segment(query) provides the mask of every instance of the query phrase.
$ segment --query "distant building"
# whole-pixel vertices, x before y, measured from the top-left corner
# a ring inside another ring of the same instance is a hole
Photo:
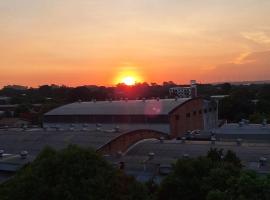
[[[236,139],[239,138],[246,140],[246,139],[251,140],[255,140],[260,139],[266,142],[270,142],[270,125],[266,123],[268,122],[265,120],[260,124],[250,124],[247,120],[243,120],[238,123],[231,123],[225,124],[221,127],[219,129],[215,130],[215,134],[217,138],[221,138],[225,139],[232,138]]]
[[[72,126],[81,127],[85,126],[94,128],[99,126],[107,130],[118,129],[137,130],[144,129],[157,131],[167,133],[171,138],[175,138],[179,136],[183,136],[187,131],[211,129],[216,128],[217,124],[217,106],[215,102],[205,100],[201,98],[184,98],[180,99],[177,98],[173,99],[130,100],[114,101],[102,101],[82,102],[78,102],[59,107],[49,112],[44,115],[43,126],[46,127],[56,127],[67,128]]]
[[[30,122],[19,118],[3,118],[1,119],[0,120],[0,128],[5,127],[11,127],[16,128],[16,127],[18,128],[30,125]]]
[[[176,87],[170,88],[169,92],[170,96],[181,98],[193,98],[197,97],[197,89],[196,82],[195,80],[191,80],[191,84],[190,87]]]
[[[11,89],[23,91],[28,89],[28,87],[19,85],[8,85],[3,87],[5,88],[3,89]]]
[[[4,96],[0,96],[0,105],[5,105],[10,103],[11,98],[9,97]]]

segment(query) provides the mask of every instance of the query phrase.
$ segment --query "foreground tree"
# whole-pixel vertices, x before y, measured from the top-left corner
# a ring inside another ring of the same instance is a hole
[[[193,159],[180,159],[174,166],[173,172],[162,182],[157,195],[157,199],[161,200],[165,199],[170,200],[231,200],[270,200],[270,176],[259,176],[254,172],[248,172],[242,169],[241,163],[233,151],[227,151],[225,155],[223,154],[223,150],[211,149],[206,156]]]
[[[97,155],[94,151],[80,148],[75,146],[69,146],[69,147],[58,152],[47,147],[37,158],[34,162],[25,167],[13,178],[1,186],[0,191],[0,200],[12,200],[16,199],[25,200],[58,200],[62,199],[69,200],[97,200],[101,199],[120,200],[133,200],[147,199],[144,186],[137,182],[132,178],[126,176],[118,170],[114,168],[104,160],[101,156]]]
[[[228,189],[228,197],[229,195],[230,199],[237,200],[269,200],[270,198],[270,175],[266,176],[263,176],[259,175],[253,171],[246,171],[242,172],[240,177],[234,182],[234,186]]]

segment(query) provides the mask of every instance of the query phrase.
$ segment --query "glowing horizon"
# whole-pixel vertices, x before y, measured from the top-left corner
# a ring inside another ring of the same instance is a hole
[[[23,1],[17,0],[0,0],[0,87],[10,84],[16,84],[36,87],[45,84],[53,84],[73,86],[92,84],[110,86],[120,82],[127,76],[134,77],[137,82],[160,83],[164,81],[173,81],[177,83],[188,83],[192,78],[205,83],[213,82],[236,81],[270,80],[270,20],[270,0],[264,0],[203,0],[135,0],[116,0],[112,1],[104,0],[27,0]]]

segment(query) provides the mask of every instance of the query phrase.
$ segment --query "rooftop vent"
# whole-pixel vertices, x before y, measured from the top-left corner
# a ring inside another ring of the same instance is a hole
[[[0,158],[2,158],[4,153],[4,150],[1,149],[0,152]]]
[[[96,127],[102,127],[102,124],[98,123],[97,122]]]
[[[106,159],[107,159],[111,157],[111,155],[109,154],[103,154],[105,155],[101,155]]]
[[[236,141],[237,145],[240,146],[242,145],[243,140],[240,138],[239,137]]]
[[[102,124],[96,124],[96,131],[102,131],[102,130],[101,127],[102,129]]]
[[[172,166],[168,164],[161,164],[159,167],[159,174],[162,175],[169,175],[172,171]]]
[[[183,158],[187,159],[190,158],[189,154],[183,154]]]
[[[26,159],[28,155],[28,151],[24,151],[26,150],[20,152],[20,156],[22,159]]]
[[[115,126],[114,130],[116,133],[120,132],[120,127],[119,126]]]
[[[165,138],[164,137],[160,137],[160,139],[159,137],[160,143],[164,143]]]
[[[243,127],[244,126],[244,122],[242,121],[241,121],[238,123],[239,127]]]
[[[263,157],[260,157],[259,162],[260,167],[265,166],[267,163],[267,158]]]
[[[181,137],[182,144],[183,143],[187,142],[186,141],[186,137],[185,136]]]
[[[149,152],[148,155],[148,160],[153,160],[155,155],[155,153],[151,152]]]
[[[262,123],[262,127],[263,125],[265,127],[267,124],[267,119],[263,119]]]
[[[239,122],[243,125],[247,125],[251,122],[249,120],[243,119]]]
[[[61,131],[61,128],[58,126],[55,127],[56,131]]]
[[[118,151],[116,155],[118,157],[122,157],[123,156],[123,152],[122,151]]]
[[[215,145],[216,139],[214,136],[211,136],[211,144],[214,145]]]

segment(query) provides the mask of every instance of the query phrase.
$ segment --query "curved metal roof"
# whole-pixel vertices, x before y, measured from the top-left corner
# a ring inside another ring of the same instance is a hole
[[[53,115],[165,115],[169,114],[172,110],[186,102],[191,98],[184,98],[182,99],[162,99],[158,100],[154,99],[150,100],[131,100],[111,101],[107,101],[85,102],[78,102],[70,104],[65,105],[50,111],[44,115],[46,116]]]
[[[32,155],[37,155],[45,146],[49,146],[56,149],[60,149],[64,148],[70,144],[74,144],[83,147],[91,147],[96,149],[102,146],[107,143],[114,138],[124,133],[125,132],[113,133],[109,133],[97,131],[22,131],[0,131],[0,149],[4,149],[6,153],[17,154],[24,150],[28,151]]]

